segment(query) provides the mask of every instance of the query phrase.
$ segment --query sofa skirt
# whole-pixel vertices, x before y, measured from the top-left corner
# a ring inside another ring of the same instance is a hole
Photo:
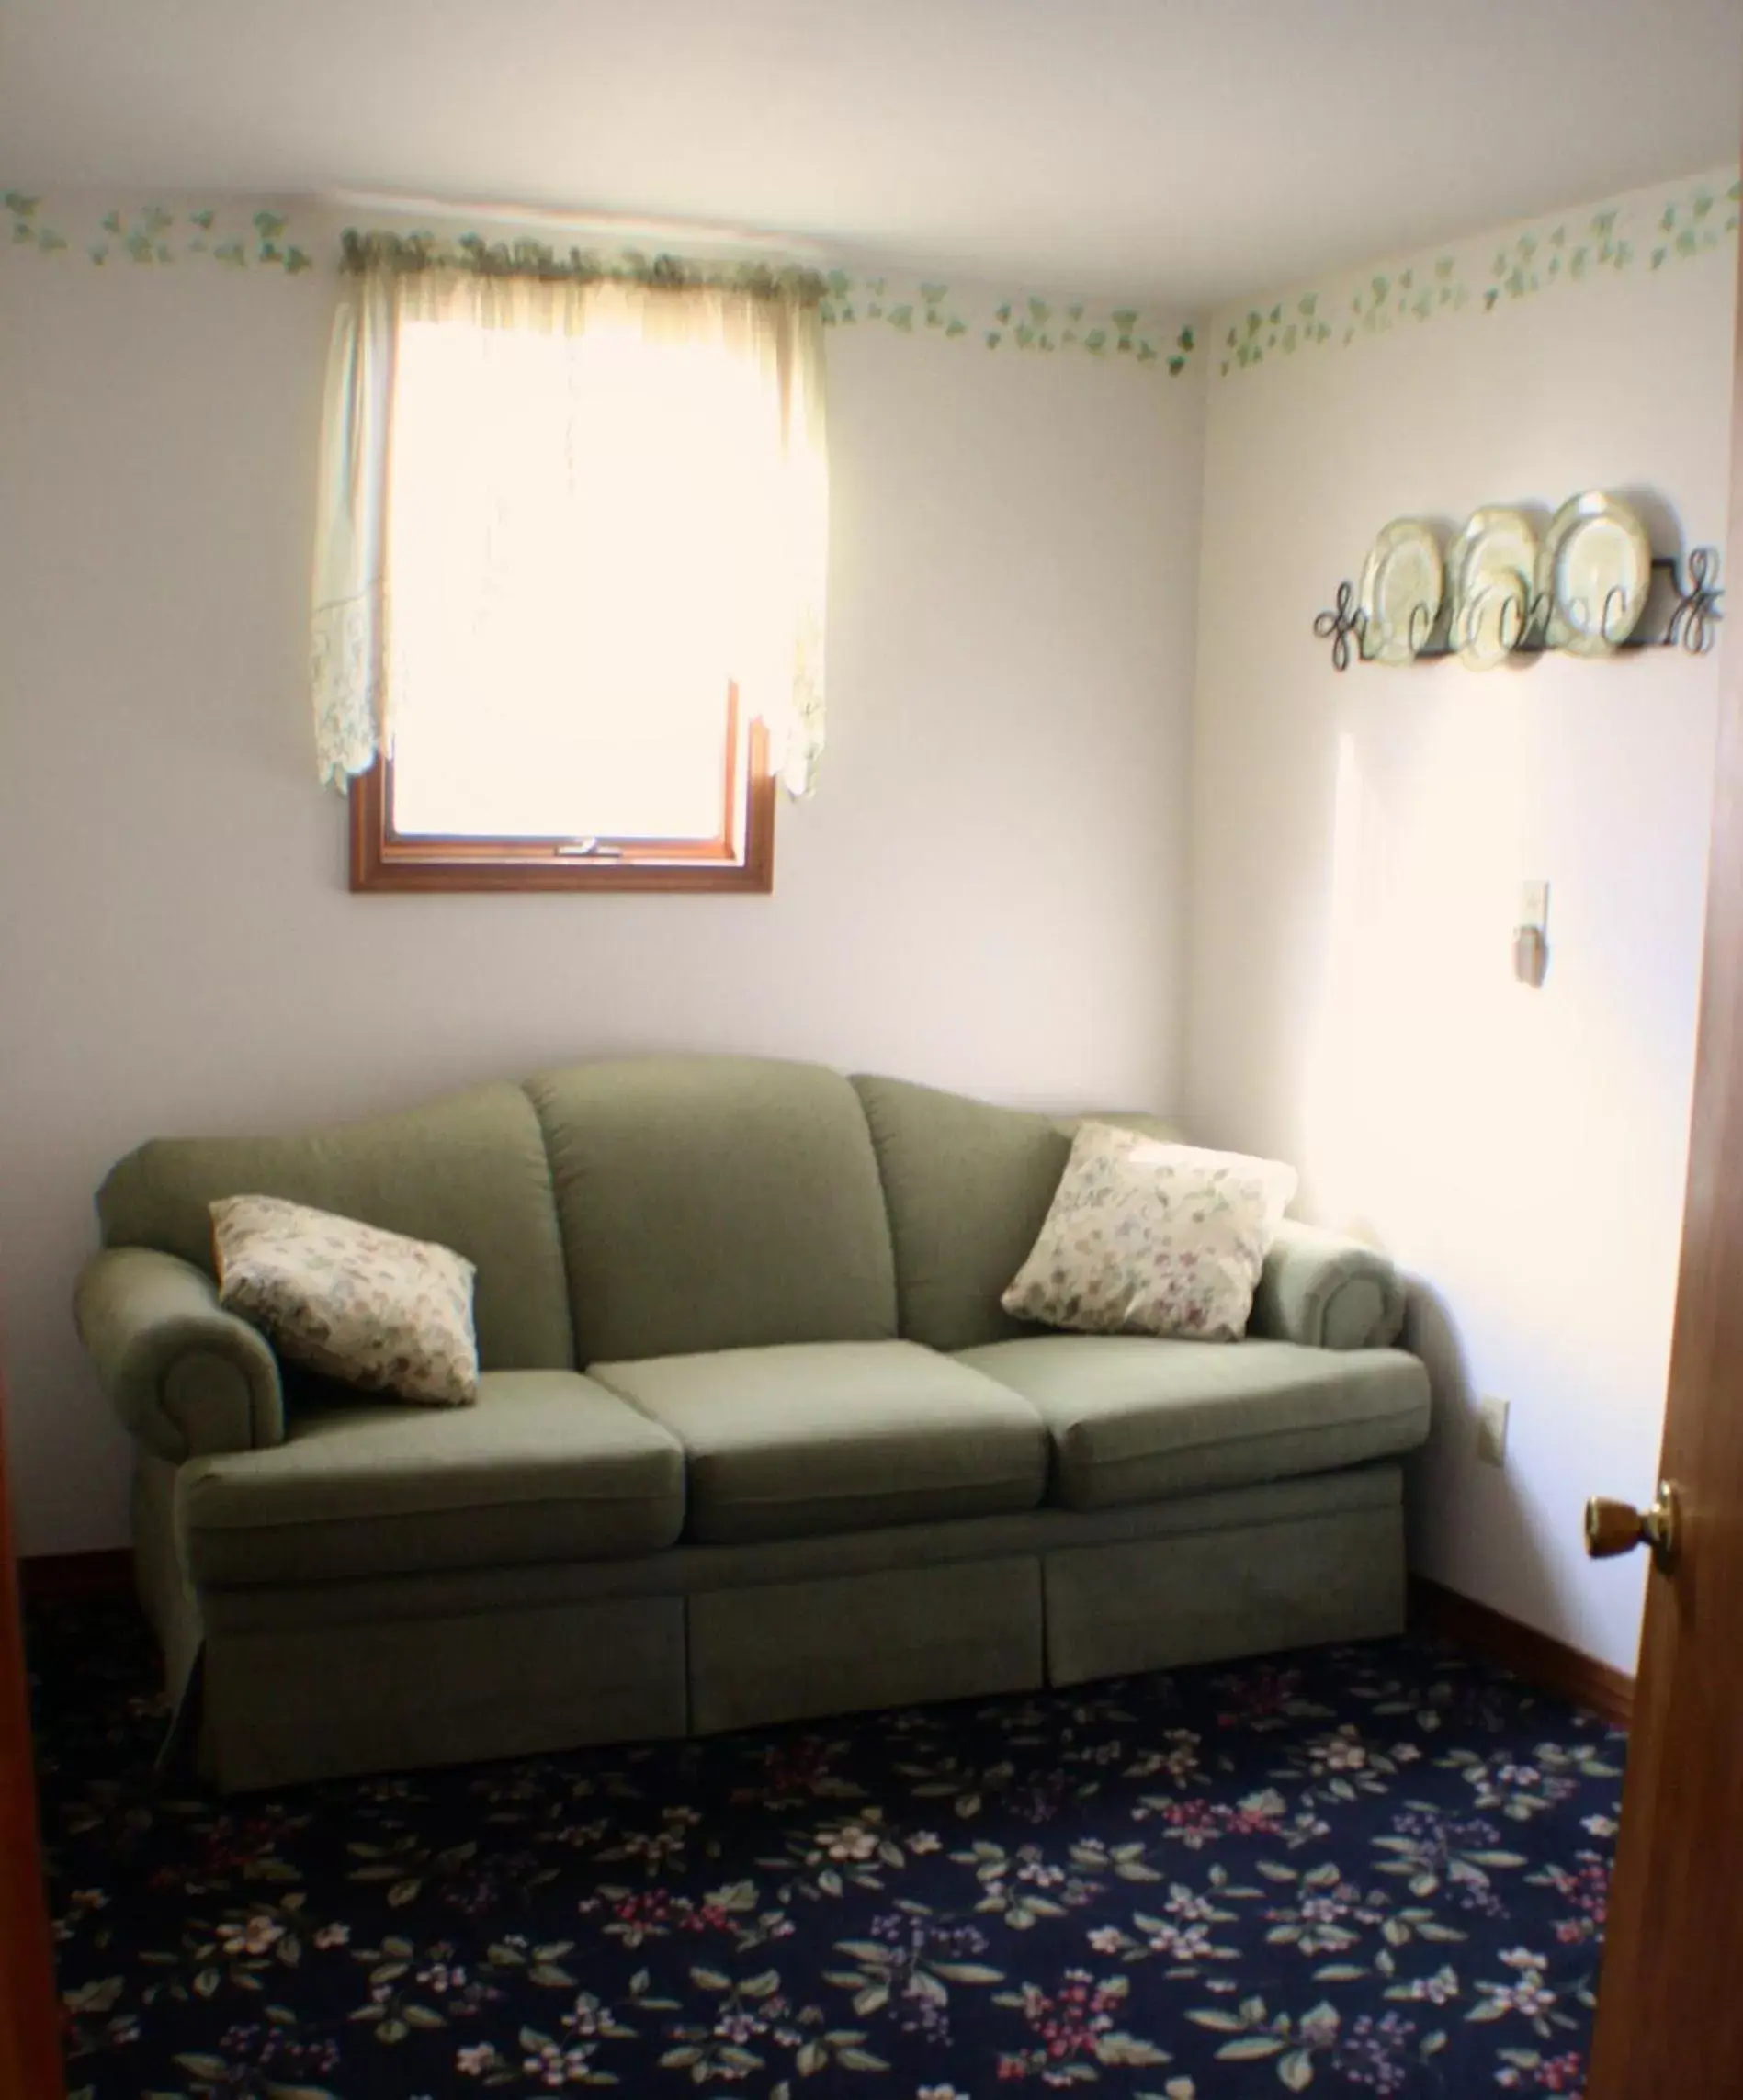
[[[172,1695],[178,1697],[202,1648],[201,1767],[226,1790],[277,1787],[326,1777],[533,1755],[591,1744],[697,1734],[943,1699],[973,1698],[1402,1631],[1406,1605],[1401,1468],[1387,1462],[1175,1501],[1087,1514],[1056,1509],[750,1546],[685,1546],[631,1560],[505,1567],[361,1581],[192,1590],[176,1554],[172,1515],[174,1467],[147,1458],[137,1481],[135,1538],[140,1591],[164,1646]]]

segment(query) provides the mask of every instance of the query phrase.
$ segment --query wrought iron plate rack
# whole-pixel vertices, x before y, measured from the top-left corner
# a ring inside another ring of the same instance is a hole
[[[1687,579],[1675,557],[1654,557],[1647,601],[1633,631],[1610,644],[1616,652],[1679,646],[1692,654],[1704,654],[1714,644],[1715,625],[1721,619],[1718,550],[1700,546],[1687,555]],[[1566,653],[1564,642],[1550,638],[1555,612],[1553,591],[1544,589],[1526,602],[1517,594],[1508,594],[1499,611],[1500,635],[1509,656],[1534,656],[1553,651]],[[1312,624],[1315,636],[1330,641],[1333,669],[1343,672],[1353,661],[1375,662],[1380,653],[1366,649],[1367,617],[1356,602],[1356,586],[1347,580],[1339,583],[1333,605],[1319,614]],[[1415,614],[1411,620],[1412,662],[1432,661],[1460,654],[1451,634],[1455,609],[1447,603],[1430,619],[1426,606],[1415,608],[1423,617],[1421,642],[1417,646]],[[1611,605],[1625,596],[1617,589],[1609,594],[1599,630],[1606,633],[1613,619]],[[1516,638],[1506,639],[1510,611]]]

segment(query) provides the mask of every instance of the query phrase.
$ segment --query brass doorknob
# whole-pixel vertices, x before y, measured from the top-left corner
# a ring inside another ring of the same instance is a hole
[[[1657,1567],[1666,1573],[1674,1565],[1679,1541],[1680,1514],[1677,1492],[1672,1483],[1661,1482],[1653,1506],[1644,1513],[1625,1503],[1597,1497],[1589,1500],[1585,1514],[1586,1548],[1590,1558],[1605,1558],[1624,1554],[1644,1542],[1650,1547]]]

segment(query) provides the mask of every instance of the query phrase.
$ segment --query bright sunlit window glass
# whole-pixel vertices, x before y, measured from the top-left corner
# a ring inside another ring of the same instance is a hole
[[[394,830],[403,836],[697,841],[724,832],[730,682],[754,672],[753,609],[778,520],[770,388],[754,359],[715,340],[661,341],[632,322],[594,321],[582,335],[444,320],[408,322],[399,333],[392,417],[388,529]]]

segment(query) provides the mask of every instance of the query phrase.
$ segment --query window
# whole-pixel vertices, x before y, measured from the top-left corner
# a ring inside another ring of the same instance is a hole
[[[419,268],[393,243],[394,269],[343,319],[335,341],[323,503],[342,528],[327,537],[361,590],[333,591],[317,555],[315,703],[325,771],[349,778],[353,888],[770,888],[777,770],[808,769],[815,750],[824,494],[814,366],[795,356],[790,310],[753,290]]]

